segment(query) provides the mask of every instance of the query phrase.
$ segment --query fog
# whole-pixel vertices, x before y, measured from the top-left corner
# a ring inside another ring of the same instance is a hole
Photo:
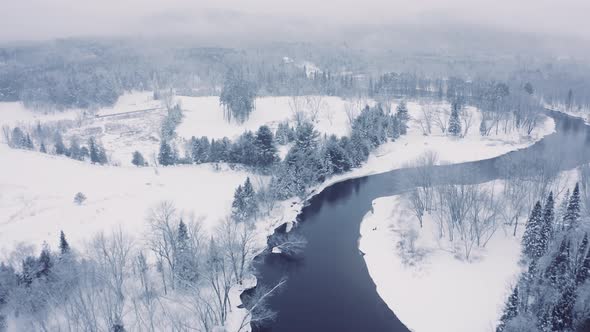
[[[208,37],[240,34],[240,38],[253,35],[258,38],[276,40],[287,38],[303,40],[336,35],[344,25],[366,25],[409,24],[420,25],[473,24],[504,30],[551,35],[565,35],[578,38],[590,39],[590,22],[583,17],[590,11],[590,2],[583,0],[521,0],[517,1],[499,0],[450,0],[446,1],[432,0],[407,1],[393,0],[367,0],[363,1],[343,0],[301,0],[297,1],[265,0],[219,0],[211,1],[165,0],[113,0],[91,1],[67,0],[29,0],[15,1],[4,0],[0,14],[0,40],[5,41],[50,39],[55,38],[88,36],[179,35]]]

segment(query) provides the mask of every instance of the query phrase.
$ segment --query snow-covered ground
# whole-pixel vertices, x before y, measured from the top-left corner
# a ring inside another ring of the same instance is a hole
[[[567,105],[559,104],[555,104],[553,105],[547,104],[546,107],[552,110],[553,110],[567,114],[574,117],[581,118],[586,124],[590,124],[590,110],[586,108],[575,108],[569,109],[565,106]]]
[[[149,109],[141,113],[100,118],[92,116],[80,121],[81,125],[70,130],[66,136],[95,132],[113,159],[123,166],[98,166],[61,157],[31,151],[13,150],[0,142],[0,158],[2,165],[0,176],[0,251],[6,253],[21,241],[39,245],[44,241],[55,245],[60,230],[64,231],[73,245],[83,242],[96,232],[120,226],[141,238],[145,228],[145,219],[149,208],[163,200],[171,200],[187,215],[202,216],[206,227],[211,230],[229,213],[234,190],[250,173],[223,166],[218,170],[211,165],[136,168],[129,166],[132,151],[139,149],[150,162],[159,145],[158,136],[159,124],[165,112],[157,109],[160,103],[153,100],[150,92],[137,92],[121,97],[114,107],[97,110],[94,114],[103,115]],[[554,130],[554,122],[547,117],[529,138],[516,132],[482,138],[477,130],[480,116],[477,110],[470,108],[473,119],[470,131],[464,138],[447,137],[434,127],[431,136],[424,136],[420,128],[421,106],[416,103],[407,103],[412,119],[408,133],[395,142],[385,144],[375,151],[363,167],[331,179],[316,188],[316,192],[330,184],[344,179],[382,172],[401,167],[426,151],[435,151],[443,162],[458,162],[488,158],[528,146]],[[280,121],[293,120],[290,97],[260,98],[249,120],[240,125],[226,122],[217,97],[178,97],[185,112],[183,121],[177,130],[180,137],[201,136],[233,138],[246,130],[255,130],[263,123],[275,128]],[[350,110],[364,106],[364,101],[347,101],[332,97],[322,97],[315,124],[320,133],[342,135],[348,134]],[[69,119],[79,119],[79,111],[68,111],[64,113],[34,113],[15,103],[0,103],[0,125]],[[260,243],[264,244],[264,237],[272,231],[274,225],[294,220],[303,205],[297,198],[279,202],[269,216],[259,222]],[[77,192],[83,192],[89,199],[81,205],[74,204],[73,199]],[[235,310],[229,319],[233,322],[241,320],[242,310]],[[449,104],[437,104],[432,107],[448,110]],[[237,289],[231,292],[236,300],[239,293]],[[306,114],[310,116],[309,108],[303,107]]]
[[[224,117],[223,109],[219,102],[219,97],[190,97],[180,96],[176,98],[180,102],[185,118],[177,130],[178,135],[185,138],[205,136],[212,138],[221,138],[225,136],[231,139],[241,134],[246,130],[255,131],[262,125],[267,125],[275,130],[280,122],[293,121],[294,114],[293,109],[300,109],[309,116],[313,109],[317,109],[317,116],[314,122],[316,129],[322,133],[343,136],[348,134],[349,130],[346,108],[353,102],[337,97],[320,96],[286,97],[269,97],[256,99],[256,108],[251,114],[248,120],[242,124],[234,122],[229,123]]]
[[[0,144],[0,154],[3,166],[0,175],[0,247],[5,253],[20,241],[39,245],[44,241],[55,244],[62,229],[74,244],[79,244],[97,232],[120,226],[125,230],[140,237],[144,233],[148,210],[162,200],[170,200],[188,216],[193,213],[195,218],[203,218],[204,225],[211,231],[229,212],[235,187],[244,182],[248,173],[223,167],[218,171],[211,165],[165,167],[156,169],[149,167],[142,168],[98,166],[61,157],[29,151],[11,149],[4,144]],[[77,192],[81,192],[88,198],[82,205],[76,205],[73,200]]]
[[[480,160],[491,158],[516,150],[525,148],[555,131],[555,125],[554,120],[548,117],[542,117],[537,128],[528,136],[514,130],[509,133],[482,137],[479,133],[478,128],[481,118],[481,113],[476,109],[469,106],[467,111],[473,115],[471,127],[465,137],[461,138],[446,136],[440,129],[433,126],[431,134],[426,137],[423,133],[420,122],[423,118],[422,105],[410,102],[408,108],[411,118],[407,135],[402,136],[394,142],[385,143],[372,152],[368,160],[362,167],[355,169],[348,173],[332,177],[318,188],[318,191],[332,184],[346,179],[381,173],[404,167],[411,162],[428,151],[435,152],[440,163],[456,163]],[[433,106],[442,109],[448,110],[449,104],[441,104]],[[395,109],[395,103],[392,108]]]
[[[503,226],[503,220],[495,220],[500,225],[484,248],[474,246],[470,258],[466,261],[460,238],[451,243],[447,237],[439,238],[438,224],[432,215],[425,213],[422,229],[412,210],[408,198],[400,195],[374,199],[371,211],[366,214],[360,226],[359,248],[363,253],[371,277],[376,285],[378,294],[394,312],[401,321],[413,331],[419,332],[444,331],[462,332],[483,331],[494,331],[507,299],[523,268],[519,263],[521,251],[521,239],[524,229],[522,219],[514,237],[512,225]],[[566,188],[573,188],[578,178],[578,170],[574,169],[560,173],[559,180],[554,183],[553,193],[564,193]],[[481,185],[500,194],[505,182],[498,180]],[[410,238],[414,239],[414,255],[402,254],[400,243],[409,243]],[[561,202],[562,196],[557,196],[556,201]]]
[[[520,236],[514,238],[511,233],[506,234],[501,230],[490,240],[480,257],[470,262],[458,259],[449,250],[450,246],[447,239],[438,239],[436,222],[427,214],[424,219],[424,227],[420,229],[418,222],[407,205],[407,200],[400,195],[376,199],[373,203],[373,211],[368,213],[361,223],[359,248],[363,253],[371,277],[375,283],[380,296],[406,326],[415,332],[446,331],[461,332],[492,331],[500,314],[511,284],[515,282],[521,269],[518,263],[520,255]],[[410,231],[417,233],[416,250],[424,252],[424,257],[413,265],[405,265],[397,247],[403,233],[407,235]]]

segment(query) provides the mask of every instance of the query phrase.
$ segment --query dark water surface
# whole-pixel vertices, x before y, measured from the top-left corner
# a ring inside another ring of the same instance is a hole
[[[410,175],[413,169],[402,169],[346,181],[332,185],[311,199],[298,218],[300,224],[296,231],[302,233],[309,242],[301,260],[288,260],[277,255],[267,255],[260,258],[257,267],[260,285],[274,285],[283,277],[288,277],[287,285],[269,301],[272,308],[278,312],[277,319],[265,327],[254,327],[255,332],[301,332],[392,331],[396,332],[409,331],[380,298],[361,254],[358,249],[359,227],[363,217],[371,208],[372,201],[377,198],[401,193],[414,187]],[[533,168],[549,164],[562,170],[570,169],[590,161],[590,128],[581,121],[559,113],[548,112],[556,121],[556,133],[549,135],[530,147],[487,160],[435,167],[433,171],[434,184],[453,183],[477,183],[504,178],[520,167]],[[427,294],[415,294],[424,300],[428,301]],[[429,319],[426,312],[423,319]],[[441,332],[445,323],[441,322]]]

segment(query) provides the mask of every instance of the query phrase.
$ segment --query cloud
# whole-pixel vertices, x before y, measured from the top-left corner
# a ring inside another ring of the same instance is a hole
[[[355,24],[444,24],[454,22],[492,26],[500,29],[545,34],[566,35],[590,39],[590,22],[584,17],[590,10],[590,0],[444,0],[362,0],[300,0],[296,1],[272,0],[109,0],[93,1],[69,0],[2,0],[2,10],[0,14],[0,40],[43,39],[78,36],[112,36],[177,34],[202,36],[225,35],[234,29],[244,34],[251,33],[263,34],[269,38],[280,38],[280,33],[304,38],[312,23],[326,34],[337,33],[340,26]]]

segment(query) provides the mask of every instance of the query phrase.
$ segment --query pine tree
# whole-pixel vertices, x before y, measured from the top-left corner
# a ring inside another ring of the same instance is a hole
[[[90,161],[93,163],[99,163],[100,159],[98,148],[98,147],[94,138],[92,137],[90,137],[88,141],[89,152],[90,156]]]
[[[541,231],[543,220],[542,209],[541,205],[538,200],[532,211],[528,221],[525,227],[525,231],[522,239],[523,253],[528,257],[534,260],[535,259],[539,258],[539,253],[542,251],[539,249],[540,245]]]
[[[449,119],[448,130],[447,128],[448,133],[454,136],[460,136],[462,131],[460,118],[459,117],[459,106],[454,102],[452,107],[451,114]]]
[[[258,211],[258,207],[256,199],[256,194],[254,190],[249,177],[247,177],[243,187],[243,193],[244,211],[245,219],[248,220],[255,218]]]
[[[60,231],[60,242],[59,246],[61,254],[64,255],[70,252],[70,248],[69,244],[66,239],[65,235],[63,231]]]
[[[298,151],[304,153],[310,153],[317,148],[317,141],[319,134],[311,123],[307,122],[304,122],[297,126],[296,131],[295,145],[294,148]]]
[[[132,157],[132,164],[139,167],[141,166],[145,166],[146,164],[145,160],[142,154],[138,151],[134,151]]]
[[[561,297],[556,305],[553,309],[552,314],[552,325],[553,331],[567,331],[572,329],[573,323],[573,309],[575,302],[576,296],[575,291],[575,287],[568,285],[565,289]]]
[[[177,233],[176,246],[176,263],[175,267],[178,280],[182,283],[193,282],[196,280],[195,267],[192,266],[192,262],[190,248],[189,236],[187,227],[181,218],[179,224]]]
[[[512,319],[517,316],[519,312],[518,308],[519,302],[519,298],[518,287],[514,287],[513,291],[508,300],[505,306],[504,311],[500,319],[500,321],[496,329],[496,332],[502,332],[505,328],[507,323]]]
[[[244,213],[245,207],[243,190],[242,185],[239,185],[236,189],[234,193],[234,198],[232,204],[232,210],[231,214],[234,221],[240,222],[245,220],[245,216]]]
[[[43,247],[40,256],[38,260],[38,269],[36,273],[37,278],[50,276],[49,275],[50,271],[53,266],[53,263],[51,257],[51,253],[50,253],[48,245],[44,242]]]
[[[173,165],[175,162],[174,154],[172,149],[171,147],[166,141],[162,140],[160,146],[160,148],[158,156],[158,161],[161,165],[166,166]]]
[[[34,145],[31,138],[29,134],[27,132],[25,139],[23,148],[24,147],[26,149],[32,150],[34,149]]]
[[[266,168],[270,166],[275,162],[278,161],[277,149],[276,149],[272,132],[268,126],[264,125],[257,130],[254,145],[255,143],[257,158],[257,165],[263,168]]]
[[[40,147],[40,152],[43,153],[47,153],[47,150],[45,145],[44,142],[41,142]]]
[[[569,203],[570,195],[570,191],[568,188],[561,201],[560,206],[557,212],[556,219],[561,225],[561,230],[565,229],[564,223],[563,225],[563,220],[567,212],[567,208]]]
[[[576,285],[580,285],[586,282],[590,277],[590,250],[587,250],[586,254],[583,259],[578,265],[576,276]],[[580,256],[583,256],[583,253],[579,253]],[[587,234],[585,238],[587,239]]]
[[[559,288],[557,289],[562,289],[570,278],[570,256],[569,252],[570,248],[570,242],[564,238],[561,243],[557,254],[551,262],[547,268],[545,275],[553,286]]]
[[[55,138],[55,153],[58,155],[67,155],[68,153],[68,151],[63,141],[62,136],[58,133],[56,133]]]
[[[543,218],[541,227],[540,231],[539,242],[537,257],[543,256],[547,251],[548,247],[553,235],[554,208],[554,201],[552,192],[550,192],[545,205],[543,214]]]
[[[569,203],[564,218],[564,225],[568,225],[569,230],[576,227],[580,217],[580,202],[579,183],[576,183],[574,190],[569,200]]]
[[[408,126],[408,122],[410,119],[409,113],[407,107],[407,105],[405,101],[401,101],[398,105],[396,109],[396,117],[398,121],[399,127],[399,131],[400,135],[405,135],[407,132]]]

